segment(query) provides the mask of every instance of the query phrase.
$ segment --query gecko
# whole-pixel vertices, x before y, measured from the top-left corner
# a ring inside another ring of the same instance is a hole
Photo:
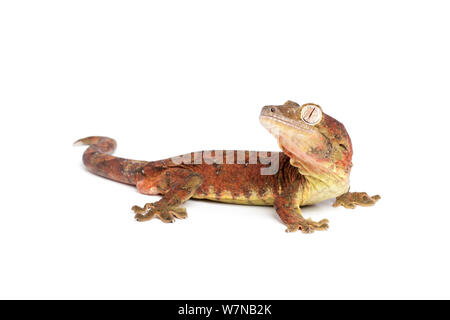
[[[83,163],[90,172],[112,180],[136,186],[138,192],[148,195],[161,195],[160,201],[132,207],[136,220],[141,222],[157,218],[166,223],[171,223],[178,219],[185,219],[187,215],[186,208],[180,206],[189,199],[203,199],[228,203],[273,206],[288,232],[301,231],[305,233],[327,230],[330,222],[326,219],[318,221],[303,217],[301,207],[315,204],[322,201],[335,198],[334,207],[341,206],[352,209],[358,206],[372,206],[380,199],[379,195],[370,196],[364,192],[350,192],[349,179],[352,163],[353,150],[351,140],[343,124],[325,113],[319,105],[312,103],[299,104],[292,101],[288,101],[282,105],[269,105],[262,108],[259,119],[262,125],[277,139],[281,152],[263,152],[228,150],[219,150],[195,152],[157,161],[142,161],[120,158],[112,155],[116,147],[116,141],[108,137],[92,136],[75,141],[75,145],[89,145],[83,155]]]

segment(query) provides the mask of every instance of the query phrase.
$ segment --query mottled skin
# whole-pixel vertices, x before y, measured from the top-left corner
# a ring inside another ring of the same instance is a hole
[[[301,111],[303,107],[290,100],[283,105],[263,107],[260,117],[261,123],[276,137],[283,152],[260,154],[256,161],[253,153],[249,151],[240,152],[236,151],[211,152],[207,155],[203,154],[203,161],[195,163],[196,153],[183,155],[184,159],[192,160],[181,162],[168,159],[150,162],[124,159],[109,155],[115,150],[116,144],[114,140],[106,137],[90,137],[78,140],[76,144],[89,145],[83,156],[83,161],[89,171],[107,178],[136,186],[139,192],[150,195],[163,195],[159,201],[146,204],[143,208],[136,206],[132,207],[137,221],[145,221],[157,217],[164,222],[174,222],[175,218],[182,219],[187,217],[186,210],[179,205],[191,198],[202,199],[231,203],[257,205],[273,205],[289,232],[300,230],[306,233],[329,228],[327,219],[316,222],[302,217],[300,207],[336,197],[335,207],[341,205],[347,208],[353,208],[357,205],[369,206],[374,204],[381,197],[377,196],[370,197],[365,193],[348,193],[352,153],[351,141],[343,125],[336,120],[322,112],[319,106],[312,104],[307,104],[314,111],[321,115],[319,124],[310,125],[307,118],[311,113],[302,118]],[[279,169],[275,174],[267,175],[261,174],[261,169],[269,167],[267,160],[274,156],[279,156]],[[227,161],[230,157],[241,161]]]

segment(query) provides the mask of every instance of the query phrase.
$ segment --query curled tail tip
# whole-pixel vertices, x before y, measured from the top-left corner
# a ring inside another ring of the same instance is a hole
[[[96,137],[88,137],[80,139],[79,139],[73,143],[73,146],[77,146],[90,145],[94,143],[96,143],[92,140]]]
[[[100,140],[108,140],[114,144],[115,144],[115,140],[112,139],[107,137],[101,136],[92,136],[84,138],[78,140],[73,143],[73,146],[78,146],[91,145],[99,143]]]
[[[80,146],[85,145],[85,142],[84,144],[83,139],[80,139],[76,141],[73,143],[73,146]]]

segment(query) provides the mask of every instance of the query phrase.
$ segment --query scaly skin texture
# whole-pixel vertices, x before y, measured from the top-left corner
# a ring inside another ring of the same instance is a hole
[[[289,232],[300,230],[305,233],[328,229],[328,219],[315,222],[302,216],[300,206],[313,204],[331,198],[337,198],[333,206],[342,206],[353,209],[356,205],[370,206],[380,199],[378,195],[371,197],[364,193],[349,193],[349,177],[352,164],[352,144],[347,132],[341,123],[324,113],[318,105],[308,104],[301,106],[289,100],[284,105],[263,107],[259,118],[263,126],[276,137],[283,152],[256,153],[249,151],[213,151],[204,153],[193,153],[181,156],[185,161],[181,162],[174,158],[150,162],[125,159],[111,156],[117,145],[112,138],[94,136],[78,140],[76,144],[89,145],[83,156],[83,161],[90,172],[117,181],[137,186],[139,192],[150,195],[163,195],[159,201],[145,204],[144,207],[133,206],[136,220],[145,221],[157,217],[162,221],[168,223],[187,217],[186,209],[179,206],[190,198],[203,199],[238,204],[261,205],[273,205]],[[262,174],[261,170],[268,167],[271,159],[278,160],[278,170],[272,174]],[[197,161],[200,154],[202,161]]]

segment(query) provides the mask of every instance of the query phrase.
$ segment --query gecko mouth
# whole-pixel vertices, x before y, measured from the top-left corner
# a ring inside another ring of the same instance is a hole
[[[305,135],[310,135],[315,133],[315,130],[308,125],[303,123],[299,121],[294,121],[288,118],[278,115],[270,115],[260,114],[260,121],[263,126],[276,137],[279,137],[280,133],[281,127],[286,126],[298,132],[296,133],[302,133]]]

